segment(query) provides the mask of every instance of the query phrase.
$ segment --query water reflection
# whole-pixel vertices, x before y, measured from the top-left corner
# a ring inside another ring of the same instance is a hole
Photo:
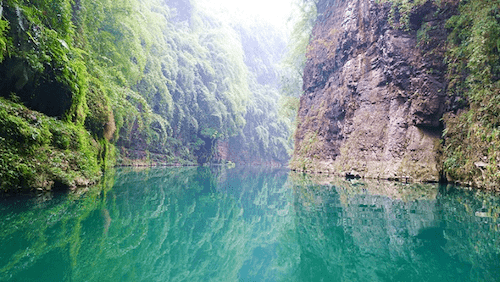
[[[299,228],[297,239],[301,247],[301,259],[297,266],[301,277],[295,280],[336,281],[497,281],[500,276],[500,242],[498,214],[500,204],[498,196],[489,193],[459,189],[449,186],[440,188],[435,185],[407,185],[399,183],[377,182],[353,182],[340,179],[321,180],[325,186],[315,184],[321,181],[312,181],[307,177],[296,176],[294,183],[295,199],[296,224]],[[487,218],[477,216],[479,210],[486,211]]]
[[[12,197],[0,199],[0,281],[451,281],[497,281],[500,274],[499,196],[490,193],[431,185],[407,185],[398,183],[350,181],[337,178],[316,179],[284,170],[256,169],[220,169],[199,167],[191,168],[148,169],[139,171],[120,170],[108,175],[102,185],[83,192],[64,194],[47,194],[40,197],[20,198]]]

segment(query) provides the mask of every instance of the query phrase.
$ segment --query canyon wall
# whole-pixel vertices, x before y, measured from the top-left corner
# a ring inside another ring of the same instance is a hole
[[[443,113],[457,109],[455,98],[446,94],[446,66],[444,62],[447,33],[444,23],[457,9],[450,5],[435,6],[431,2],[412,8],[409,13],[402,13],[388,2],[382,3],[370,0],[355,0],[339,1],[321,0],[317,5],[318,13],[308,49],[303,88],[298,115],[298,126],[295,137],[295,150],[291,168],[297,170],[321,172],[387,179],[409,179],[413,181],[439,181],[442,176],[441,159],[441,139],[443,127],[441,120]]]

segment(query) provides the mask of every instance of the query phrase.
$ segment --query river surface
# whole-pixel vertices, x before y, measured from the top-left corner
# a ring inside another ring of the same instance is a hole
[[[302,281],[500,281],[500,197],[495,194],[449,186],[427,185],[409,185],[391,182],[367,182],[337,178],[318,178],[277,169],[240,168],[230,169],[195,167],[150,169],[137,171],[124,169],[109,172],[100,186],[68,193],[47,193],[34,196],[5,196],[0,199],[0,281]]]

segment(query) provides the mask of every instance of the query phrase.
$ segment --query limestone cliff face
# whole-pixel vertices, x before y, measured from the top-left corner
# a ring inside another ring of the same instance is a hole
[[[380,4],[371,0],[354,0],[340,1],[322,0],[317,4],[318,15],[309,46],[304,74],[303,95],[300,100],[294,157],[291,163],[292,169],[328,172],[341,174],[348,173],[368,177],[389,179],[407,177],[415,181],[438,181],[440,177],[440,140],[442,133],[442,124],[440,120],[444,112],[453,109],[453,99],[446,95],[444,52],[447,34],[444,23],[456,9],[452,7],[438,8],[429,2],[422,6],[412,9],[407,27],[399,24],[399,14],[391,13],[391,3]]]

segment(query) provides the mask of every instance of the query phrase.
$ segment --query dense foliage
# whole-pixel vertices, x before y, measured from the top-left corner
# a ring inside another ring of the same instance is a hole
[[[281,69],[279,65],[286,47],[284,39],[285,35],[271,25],[264,22],[255,21],[247,24],[237,23],[233,26],[240,36],[245,57],[244,61],[249,71],[248,80],[252,97],[248,105],[245,117],[246,123],[241,134],[230,139],[230,146],[241,152],[247,152],[246,162],[254,159],[273,160],[277,162],[286,163],[292,146],[290,134],[292,127],[291,121],[295,116],[279,115],[280,107],[278,103],[281,97],[279,90],[281,85],[279,82]]]
[[[281,56],[284,39],[266,25],[255,26],[235,25],[221,20],[204,9],[200,9],[194,1],[126,0],[115,1],[105,0],[45,0],[33,2],[26,0],[10,0],[0,2],[0,95],[29,108],[59,120],[89,140],[89,146],[97,150],[93,158],[98,166],[104,167],[113,162],[115,145],[119,163],[202,163],[212,160],[217,142],[233,137],[246,148],[254,147],[253,154],[263,158],[273,158],[282,163],[288,159],[289,143],[289,123],[278,117],[277,66]],[[1,134],[8,152],[18,154],[8,146],[10,136]],[[3,181],[6,176],[1,171],[2,187],[9,188],[15,184]],[[249,39],[261,44],[257,49],[245,45]],[[20,173],[20,179],[31,179],[30,175]],[[31,180],[22,180],[23,186],[32,184]],[[79,153],[80,148],[69,148],[70,152]],[[5,120],[11,119],[12,113],[6,112]],[[5,166],[15,165],[6,160]]]
[[[458,95],[468,102],[470,106],[465,110],[445,117],[446,127],[445,136],[445,169],[452,179],[488,187],[494,187],[500,185],[500,55],[500,10],[498,1],[486,0],[477,0],[473,1],[461,1],[458,15],[451,17],[447,24],[450,29],[448,55],[449,93]]]
[[[15,187],[40,187],[53,186],[57,188],[65,186],[86,185],[100,178],[100,168],[98,162],[98,153],[103,150],[104,143],[94,144],[84,129],[76,125],[58,120],[30,110],[25,107],[0,97],[0,175],[2,179],[2,188]]]
[[[290,134],[301,94],[302,74],[310,33],[316,17],[317,1],[297,1],[294,29],[286,58],[278,68],[285,50],[285,35],[262,22],[238,23],[211,12],[209,6],[200,6],[203,1],[159,0],[39,0],[2,0],[0,6],[0,94],[3,107],[0,118],[3,127],[0,136],[0,176],[2,188],[85,184],[94,181],[100,174],[99,170],[114,164],[115,156],[120,164],[171,163],[192,164],[213,161],[220,140],[227,141],[232,149],[257,159],[265,159],[283,163],[288,160],[291,144]],[[444,153],[444,168],[450,179],[489,186],[498,184],[500,177],[499,133],[500,21],[498,2],[493,0],[476,0],[451,3],[459,6],[457,14],[448,20],[449,35],[447,57],[450,96],[459,97],[464,107],[445,116]],[[389,19],[394,27],[411,32],[409,22],[411,13],[426,1],[393,0]],[[79,145],[57,145],[60,130],[71,133],[65,142]],[[417,30],[419,42],[426,40],[425,30]],[[449,1],[434,1],[437,6],[448,5]],[[52,158],[56,151],[66,157]],[[29,137],[34,132],[40,137]]]
[[[295,120],[299,107],[299,98],[303,93],[303,73],[306,62],[306,54],[309,44],[313,27],[316,21],[317,13],[317,0],[294,0],[295,9],[295,13],[291,18],[292,30],[285,57],[282,63],[281,86],[281,90],[282,96],[280,102],[280,111],[281,115],[288,118],[293,124],[291,125],[292,131],[291,136],[293,136],[297,125]]]
[[[106,167],[113,151],[105,139],[92,139],[84,128],[85,119],[88,113],[86,95],[89,85],[89,77],[83,55],[85,52],[73,43],[77,38],[72,20],[73,12],[71,1],[37,1],[35,5],[28,1],[0,1],[1,33],[0,95],[11,100],[2,99],[0,119],[1,126],[0,141],[0,187],[6,189],[18,187],[50,187],[84,185],[94,181],[100,176],[100,168]]]

